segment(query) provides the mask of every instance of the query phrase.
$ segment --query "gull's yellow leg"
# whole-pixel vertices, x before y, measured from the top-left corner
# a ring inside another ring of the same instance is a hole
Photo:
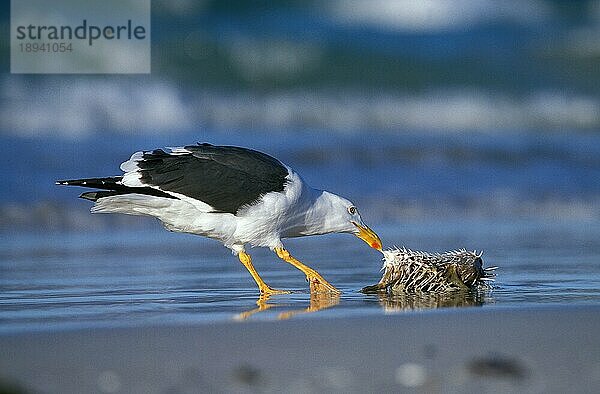
[[[325,280],[318,272],[300,262],[292,256],[290,254],[285,248],[275,248],[274,250],[278,256],[278,257],[292,265],[303,272],[306,276],[310,286],[311,293],[322,293],[326,292],[339,294],[341,292],[336,288]]]
[[[252,260],[249,254],[241,250],[238,255],[240,262],[244,265],[251,275],[257,284],[262,295],[269,296],[275,294],[287,294],[291,291],[273,289],[266,284],[259,275],[252,264]]]

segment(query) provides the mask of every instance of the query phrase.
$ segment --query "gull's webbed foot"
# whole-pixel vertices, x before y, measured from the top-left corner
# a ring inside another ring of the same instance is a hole
[[[311,269],[312,273],[307,273],[306,279],[309,283],[310,293],[333,293],[337,294],[342,293],[338,289],[325,280],[318,272]]]
[[[309,283],[310,291],[312,293],[332,293],[337,294],[341,293],[340,291],[324,279],[318,272],[302,263],[296,259],[284,248],[275,248],[274,250],[279,258],[289,263],[304,273]]]
[[[259,288],[261,295],[266,297],[267,299],[272,295],[286,294],[290,294],[292,292],[288,290],[286,290],[274,289],[269,286],[265,284],[264,284],[263,288],[259,286]]]

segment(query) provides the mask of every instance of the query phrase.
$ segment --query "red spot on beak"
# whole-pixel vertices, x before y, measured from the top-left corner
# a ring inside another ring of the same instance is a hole
[[[360,225],[353,222],[353,224],[357,227],[358,231],[355,235],[359,238],[366,242],[369,246],[377,250],[382,251],[382,245],[381,241],[377,235],[377,234],[373,232],[370,228],[364,225]]]

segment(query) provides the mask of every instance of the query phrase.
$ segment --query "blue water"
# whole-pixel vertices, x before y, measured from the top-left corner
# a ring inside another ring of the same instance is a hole
[[[436,135],[368,133],[342,135],[316,132],[270,134],[257,132],[130,136],[112,140],[98,135],[74,140],[1,137],[0,151],[6,162],[0,171],[5,187],[0,190],[0,332],[81,327],[160,324],[166,322],[210,322],[226,320],[300,318],[327,318],[352,315],[370,316],[385,313],[413,313],[421,309],[470,307],[491,308],[511,306],[600,304],[600,159],[600,136],[589,134],[537,134],[533,133]],[[386,297],[359,294],[358,289],[379,281],[382,256],[351,235],[333,235],[290,240],[285,243],[291,252],[344,292],[340,298],[311,297],[303,275],[263,248],[250,250],[258,270],[270,286],[297,291],[260,301],[254,282],[234,256],[218,243],[195,236],[165,232],[154,219],[88,214],[89,203],[75,198],[81,190],[54,186],[54,179],[118,174],[118,165],[136,150],[190,143],[200,141],[250,146],[275,155],[301,172],[309,183],[349,197],[358,205],[366,222],[378,232],[387,248],[395,245],[435,252],[461,248],[483,250],[485,266],[498,266],[496,282],[491,290],[459,297]]]
[[[357,293],[364,285],[376,283],[379,278],[380,256],[349,235],[338,235],[289,241],[288,246],[298,257],[308,262],[344,292],[340,299],[324,299],[318,304],[325,307],[314,313],[307,313],[311,300],[303,275],[264,250],[253,250],[255,265],[268,283],[275,287],[298,290],[290,295],[274,296],[265,301],[267,309],[255,313],[258,299],[255,284],[236,258],[215,242],[195,237],[164,232],[151,222],[148,230],[75,234],[25,234],[4,236],[0,251],[2,282],[0,301],[1,331],[11,331],[123,325],[144,325],[171,322],[206,322],[237,319],[324,318],[339,316],[406,312],[436,307],[493,307],[505,306],[524,307],[542,304],[600,304],[600,245],[596,238],[600,225],[582,226],[578,223],[514,223],[491,221],[443,221],[377,226],[382,239],[416,248],[441,251],[460,246],[484,249],[484,263],[499,266],[497,281],[492,290],[470,297],[454,299],[430,297],[396,298]]]
[[[173,134],[115,135],[94,134],[74,139],[37,137],[23,138],[0,135],[0,154],[5,162],[0,171],[5,186],[0,191],[0,202],[15,202],[49,200],[69,201],[75,193],[67,188],[55,188],[54,179],[120,174],[119,165],[137,150],[168,146],[179,146],[201,142],[246,146],[267,152],[298,170],[311,185],[330,190],[360,202],[375,205],[384,200],[410,201],[418,200],[433,204],[440,201],[453,205],[469,202],[484,202],[490,214],[495,214],[491,205],[509,198],[536,202],[541,201],[594,202],[600,198],[600,135],[596,133],[553,133],[511,132],[427,134],[404,131],[400,133],[368,132],[343,134],[324,131],[306,131],[256,132],[244,130],[229,132],[193,132]],[[596,205],[592,204],[592,215],[598,215]]]

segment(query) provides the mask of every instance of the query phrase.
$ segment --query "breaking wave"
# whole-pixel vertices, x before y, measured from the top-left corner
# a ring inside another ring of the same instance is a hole
[[[358,132],[365,130],[396,132],[415,130],[443,132],[463,131],[512,130],[592,130],[600,127],[600,99],[582,94],[571,94],[560,91],[537,91],[525,96],[514,96],[474,89],[439,89],[423,93],[383,92],[373,96],[356,90],[305,90],[273,91],[262,94],[243,92],[232,93],[210,90],[189,92],[171,82],[151,80],[139,82],[116,77],[112,79],[48,78],[34,82],[24,77],[8,76],[0,85],[0,132],[20,136],[41,136],[50,134],[77,137],[109,130],[123,134],[173,133],[194,129],[254,129],[278,131],[293,129],[318,129],[339,132]]]

